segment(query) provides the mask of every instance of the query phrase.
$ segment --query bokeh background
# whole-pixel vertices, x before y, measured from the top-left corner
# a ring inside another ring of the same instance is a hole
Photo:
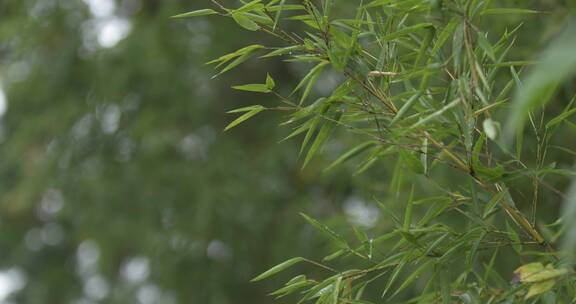
[[[264,36],[245,31],[226,18],[169,19],[172,15],[209,6],[209,0],[1,0],[0,13],[0,303],[271,303],[267,295],[280,280],[251,284],[248,280],[269,267],[292,256],[322,257],[330,252],[331,245],[303,221],[298,212],[307,212],[346,234],[350,223],[377,232],[388,227],[371,197],[385,198],[394,165],[382,163],[362,175],[352,178],[353,164],[326,175],[321,169],[347,147],[345,134],[328,143],[323,155],[302,171],[295,139],[278,143],[291,130],[276,127],[283,117],[279,114],[263,115],[223,134],[223,128],[233,117],[224,112],[243,105],[274,103],[274,99],[228,89],[232,85],[263,81],[267,71],[283,86],[293,86],[305,69],[276,60],[250,61],[233,72],[211,81],[214,71],[202,63],[251,43],[278,44]],[[517,57],[533,56],[560,27],[572,1],[505,1],[509,4],[549,10],[550,15],[533,17],[519,33]],[[321,79],[317,94],[329,89],[339,80],[333,76]],[[515,27],[523,18],[500,20],[493,28]],[[341,12],[357,2],[339,1]],[[230,6],[239,4],[233,1],[221,1]]]

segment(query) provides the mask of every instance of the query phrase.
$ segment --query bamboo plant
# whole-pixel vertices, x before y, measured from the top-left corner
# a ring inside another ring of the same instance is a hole
[[[348,149],[327,166],[325,172],[356,161],[356,174],[372,170],[379,162],[392,160],[395,170],[411,182],[390,186],[390,190],[410,194],[394,196],[397,201],[375,199],[390,224],[376,235],[353,226],[354,237],[350,238],[303,213],[303,218],[333,243],[337,250],[320,261],[302,257],[290,258],[255,277],[254,281],[263,280],[298,264],[307,263],[324,271],[325,276],[312,278],[303,273],[289,280],[271,295],[301,302],[330,303],[574,303],[576,294],[573,258],[576,239],[576,196],[567,185],[575,174],[572,168],[557,166],[550,157],[560,149],[572,160],[574,144],[561,138],[574,138],[575,123],[570,120],[576,111],[574,89],[565,83],[576,71],[576,26],[568,20],[563,30],[537,58],[518,58],[513,54],[520,21],[501,32],[494,31],[489,22],[510,15],[522,17],[543,13],[526,8],[506,6],[487,0],[376,0],[368,1],[254,0],[233,8],[213,0],[213,7],[180,14],[177,18],[217,15],[230,18],[246,31],[272,36],[278,43],[274,46],[252,44],[210,61],[217,69],[216,76],[230,71],[249,60],[282,60],[308,69],[290,91],[275,82],[273,75],[262,75],[263,83],[239,84],[232,89],[270,95],[278,104],[258,104],[231,110],[238,115],[225,129],[230,129],[263,112],[279,111],[287,115],[281,126],[291,128],[286,138],[301,138],[302,165],[307,166],[331,138],[345,138]],[[552,219],[539,211],[554,206],[542,197],[565,201],[565,212]],[[340,80],[328,94],[321,94],[315,89],[326,74]],[[504,274],[496,266],[506,250],[512,250],[513,271]],[[352,266],[345,270],[333,265],[343,258]],[[456,216],[465,221],[457,223],[445,219]],[[524,196],[517,194],[530,188]]]

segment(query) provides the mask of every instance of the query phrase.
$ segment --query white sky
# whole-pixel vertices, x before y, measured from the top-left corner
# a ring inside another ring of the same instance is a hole
[[[115,16],[116,4],[114,0],[83,0],[88,6],[91,13],[97,21],[97,41],[100,46],[104,48],[110,48],[114,46],[128,35],[131,29],[131,24],[129,20]]]
[[[116,6],[114,0],[84,0],[84,1],[89,7],[91,12],[95,17],[100,18],[104,18],[112,16],[115,10]]]
[[[26,283],[26,279],[24,275],[20,270],[16,269],[9,269],[4,271],[0,271],[0,304],[8,303],[5,301],[10,294],[23,288]]]

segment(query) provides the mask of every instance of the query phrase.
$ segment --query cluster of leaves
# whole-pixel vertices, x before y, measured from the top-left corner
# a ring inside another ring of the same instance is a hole
[[[240,26],[250,31],[258,31],[277,37],[284,46],[272,47],[253,44],[211,61],[222,75],[259,54],[260,58],[283,57],[288,62],[310,68],[291,92],[282,92],[269,74],[265,83],[238,85],[234,89],[275,95],[282,104],[278,106],[255,105],[230,111],[243,114],[227,126],[227,130],[264,111],[276,110],[290,113],[283,125],[294,126],[287,138],[303,135],[301,147],[305,167],[339,128],[354,135],[355,144],[326,168],[332,169],[361,156],[356,172],[364,172],[383,159],[397,159],[394,177],[406,168],[438,191],[438,195],[416,199],[420,185],[414,185],[401,214],[386,202],[377,202],[391,223],[388,230],[374,237],[355,227],[356,240],[352,241],[307,215],[305,219],[334,243],[338,249],[320,262],[298,257],[279,264],[254,279],[262,280],[301,262],[313,264],[331,273],[327,277],[311,279],[303,275],[296,276],[272,294],[279,297],[299,295],[300,302],[333,303],[370,303],[374,289],[389,301],[404,300],[414,303],[506,303],[544,300],[556,303],[571,303],[576,295],[575,279],[569,256],[556,249],[563,232],[561,218],[550,225],[542,225],[537,210],[539,188],[546,188],[564,198],[568,196],[544,180],[548,176],[571,177],[575,173],[546,162],[551,140],[564,122],[573,127],[569,119],[576,111],[573,97],[561,113],[549,119],[537,113],[551,98],[563,81],[574,74],[576,41],[573,26],[548,49],[540,61],[510,60],[518,26],[501,33],[486,32],[481,24],[504,15],[531,15],[540,12],[522,8],[496,7],[488,0],[374,0],[357,3],[352,17],[331,0],[319,1],[254,0],[236,9],[226,8],[214,0],[215,8],[189,12],[175,17],[214,15],[230,17]],[[510,273],[499,273],[493,266],[507,247],[516,251],[516,265],[538,259],[517,269],[510,283]],[[527,121],[537,136],[535,161],[523,159],[523,125]],[[528,208],[516,203],[511,186],[523,182],[533,185],[533,199]],[[314,89],[327,74],[341,81],[327,96],[318,96]],[[332,260],[355,260],[353,269],[341,270],[328,265]],[[464,223],[443,222],[443,216],[452,214],[465,218]],[[458,177],[447,182],[434,174],[441,169]],[[520,79],[525,66],[533,66],[525,82]],[[503,127],[499,122],[510,104],[512,109]],[[406,291],[414,285],[416,294]],[[393,178],[390,188],[395,189]]]

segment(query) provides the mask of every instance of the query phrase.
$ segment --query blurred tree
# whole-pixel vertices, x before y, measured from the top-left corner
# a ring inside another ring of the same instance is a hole
[[[86,0],[82,1],[1,1],[0,6],[0,57],[1,79],[7,110],[1,118],[2,140],[0,147],[0,264],[10,281],[26,283],[9,297],[19,303],[98,303],[229,303],[243,301],[254,303],[266,302],[264,286],[248,283],[252,275],[288,254],[313,250],[306,245],[312,236],[302,224],[297,212],[327,191],[308,174],[294,169],[296,147],[275,145],[281,137],[272,118],[228,135],[219,134],[229,118],[224,115],[225,110],[247,103],[250,96],[222,90],[237,81],[232,77],[222,77],[222,83],[209,82],[210,70],[202,68],[202,63],[218,55],[220,50],[242,45],[244,39],[230,22],[175,21],[168,16],[200,5],[195,1]],[[282,65],[252,65],[243,66],[244,78],[255,80],[265,76],[265,71],[290,78],[290,72]]]

